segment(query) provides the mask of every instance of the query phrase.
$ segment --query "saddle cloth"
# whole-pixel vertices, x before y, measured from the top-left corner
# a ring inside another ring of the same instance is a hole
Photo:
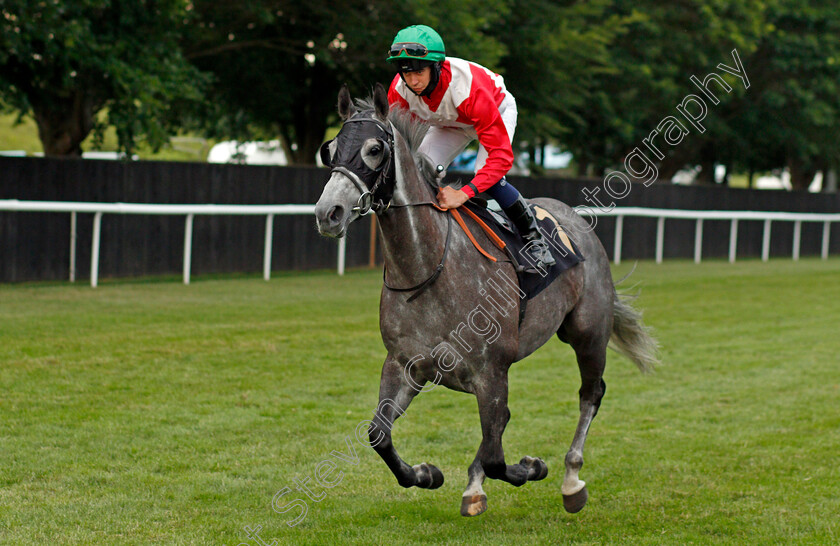
[[[527,257],[527,251],[521,251],[527,244],[511,221],[505,216],[487,208],[484,202],[472,199],[463,205],[480,217],[506,244],[510,256],[516,260],[517,275],[520,288],[525,294],[524,300],[532,299],[550,285],[561,273],[582,262],[584,258],[576,245],[562,228],[557,220],[544,209],[535,205],[530,205],[535,214],[540,229],[556,261],[555,266],[530,273],[523,271],[523,267],[534,268]]]

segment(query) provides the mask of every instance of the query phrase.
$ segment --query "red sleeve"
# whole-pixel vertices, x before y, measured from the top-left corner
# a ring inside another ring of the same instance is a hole
[[[484,165],[476,174],[472,181],[479,193],[486,190],[498,182],[512,168],[514,157],[510,139],[494,97],[495,86],[490,79],[483,74],[480,76],[474,72],[473,83],[469,98],[464,101],[458,108],[460,114],[472,124],[477,134],[478,142],[488,151],[488,157]],[[474,193],[468,185],[461,189],[472,198]]]
[[[391,107],[397,106],[405,109],[409,109],[409,105],[407,101],[396,91],[396,87],[401,79],[399,74],[397,74],[391,83],[388,93],[388,100]]]

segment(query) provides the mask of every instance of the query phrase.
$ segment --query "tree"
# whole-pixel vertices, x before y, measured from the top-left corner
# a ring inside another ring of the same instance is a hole
[[[692,75],[702,80],[709,72],[722,73],[717,64],[733,65],[732,50],[736,50],[749,78],[749,89],[735,78],[724,74],[733,91],[718,93],[719,105],[708,104],[710,110],[703,122],[704,133],[689,127],[691,133],[677,146],[661,149],[665,157],[657,162],[659,180],[667,182],[679,170],[688,165],[701,165],[697,183],[714,183],[714,165],[723,164],[730,170],[753,172],[789,167],[794,188],[806,188],[816,171],[840,166],[840,143],[835,135],[840,117],[840,14],[833,3],[823,0],[728,0],[717,2],[694,0],[666,3],[649,0],[609,0],[603,14],[624,17],[625,31],[608,43],[609,70],[602,70],[581,86],[581,101],[570,102],[567,111],[558,113],[561,124],[572,129],[559,135],[561,142],[574,152],[580,170],[600,177],[606,170],[621,169],[626,155],[645,140],[666,115],[676,115],[675,108],[688,94],[702,94],[689,79]]]
[[[744,61],[752,71],[749,103],[733,116],[732,123],[744,134],[737,165],[749,171],[789,167],[793,189],[806,189],[818,170],[827,176],[829,169],[840,167],[840,142],[837,138],[837,129],[840,124],[840,15],[834,2],[779,0],[768,4],[765,29],[753,54]]]
[[[349,0],[338,5],[326,0],[311,0],[307,2],[275,0],[252,0],[244,2],[221,2],[206,0],[194,2],[198,20],[186,33],[183,40],[185,54],[198,69],[213,74],[214,81],[208,92],[207,107],[194,113],[195,127],[212,136],[234,138],[241,140],[283,137],[286,154],[294,163],[313,163],[328,126],[336,123],[335,100],[341,85],[347,83],[355,96],[365,96],[376,81],[388,84],[394,73],[384,60],[395,32],[404,26],[421,22],[436,28],[444,37],[448,53],[470,55],[486,61],[497,61],[504,50],[498,42],[484,34],[490,24],[505,14],[507,2],[500,0],[467,0],[430,3],[418,0],[395,2],[383,0]]]
[[[702,78],[721,62],[731,64],[730,50],[737,48],[742,56],[755,50],[755,37],[760,31],[764,4],[757,0],[734,0],[719,2],[688,0],[666,4],[655,0],[611,0],[605,8],[605,17],[620,17],[625,25],[621,34],[615,35],[608,45],[609,70],[603,70],[592,79],[582,95],[584,99],[562,115],[572,130],[561,140],[576,154],[580,171],[599,176],[609,169],[621,168],[625,157],[647,137],[667,115],[676,115],[675,107],[689,94],[699,92],[689,79],[692,74]],[[701,150],[713,148],[715,139],[726,126],[720,115],[726,105],[744,96],[743,89],[721,98],[722,106],[715,106],[705,120],[708,125],[704,134],[694,130],[679,146],[662,150],[666,157],[659,164],[659,178],[666,181],[687,163],[700,163]],[[712,169],[703,169],[706,176]]]
[[[527,142],[532,152],[550,139],[570,141],[573,130],[583,122],[579,114],[587,102],[596,100],[596,83],[599,77],[617,71],[610,63],[609,45],[624,32],[631,17],[605,13],[610,0],[598,0],[583,3],[571,1],[560,2],[548,0],[515,0],[512,6],[510,16],[505,18],[494,28],[493,33],[505,45],[506,53],[500,63],[507,86],[516,98],[519,114],[516,135],[519,142]],[[588,147],[582,146],[577,149],[577,159],[587,164],[586,153]]]
[[[81,144],[93,131],[101,136],[107,126],[115,126],[121,150],[130,152],[142,137],[155,149],[163,144],[176,127],[178,104],[199,99],[199,88],[204,79],[180,54],[177,39],[179,30],[189,16],[189,3],[184,0],[76,0],[72,2],[57,0],[0,0],[0,100],[22,116],[33,115],[47,156],[81,155]],[[96,115],[107,111],[102,120]]]

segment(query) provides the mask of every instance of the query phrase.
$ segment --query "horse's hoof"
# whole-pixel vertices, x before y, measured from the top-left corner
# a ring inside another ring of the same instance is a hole
[[[583,509],[588,499],[588,492],[585,486],[579,491],[570,495],[563,495],[563,501],[565,510],[570,513],[577,513]]]
[[[444,475],[438,468],[433,465],[427,463],[423,463],[413,467],[417,477],[417,481],[416,485],[421,488],[432,489],[436,489],[442,486],[444,482]]]
[[[547,465],[539,458],[526,456],[521,459],[519,464],[525,466],[528,470],[528,481],[538,481],[544,479],[548,473]]]
[[[462,516],[468,517],[480,515],[487,509],[487,499],[485,494],[478,495],[464,496],[463,495],[460,512]]]

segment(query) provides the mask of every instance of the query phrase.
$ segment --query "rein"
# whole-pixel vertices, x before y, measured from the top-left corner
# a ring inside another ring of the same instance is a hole
[[[419,206],[431,206],[439,211],[451,213],[447,216],[447,232],[442,256],[438,264],[430,276],[415,286],[403,288],[392,286],[387,282],[387,269],[383,267],[383,283],[386,288],[395,292],[413,292],[406,302],[415,300],[438,279],[442,272],[448,255],[451,237],[453,216],[469,239],[482,255],[496,263],[497,259],[484,250],[475,239],[457,209],[443,209],[434,201],[400,204],[392,204],[392,193],[386,204],[382,199],[374,201],[375,195],[382,185],[394,176],[395,160],[393,132],[392,127],[387,126],[374,118],[357,118],[345,121],[345,123],[358,122],[372,122],[378,125],[387,136],[388,157],[385,163],[375,170],[378,174],[374,182],[370,187],[355,173],[344,164],[334,166],[330,172],[337,172],[347,177],[360,192],[359,198],[352,211],[364,216],[373,212],[378,215],[392,208],[397,209]],[[477,222],[488,235],[493,243],[501,250],[507,250],[504,244],[487,225],[468,209],[464,210]]]
[[[400,288],[389,285],[386,277],[387,269],[383,266],[383,283],[385,287],[394,292],[416,292],[407,299],[407,302],[411,302],[417,298],[437,280],[443,270],[448,253],[450,242],[452,227],[452,215],[447,215],[447,232],[443,254],[437,266],[430,276],[422,282],[414,286],[406,288]],[[413,207],[418,206],[430,206],[441,212],[446,212],[446,209],[441,208],[436,202],[430,201],[410,203],[395,205],[389,204],[386,210],[390,207],[396,209]]]
[[[400,288],[389,285],[387,281],[386,274],[387,269],[383,267],[383,282],[385,287],[394,292],[416,292],[407,299],[407,302],[410,302],[417,298],[430,286],[435,282],[442,272],[448,253],[451,233],[452,219],[451,215],[447,217],[447,233],[445,241],[444,250],[441,259],[439,263],[431,275],[424,281],[412,287],[404,288]],[[408,207],[413,205],[404,205]],[[418,203],[421,205],[426,203]]]
[[[430,286],[435,282],[442,272],[448,253],[453,217],[479,252],[493,262],[498,262],[496,258],[483,249],[474,237],[457,209],[443,209],[436,203],[429,201],[396,205],[391,205],[395,208],[406,208],[416,206],[431,206],[441,212],[450,213],[447,217],[447,233],[442,257],[432,274],[424,281],[412,287],[406,288],[394,287],[388,284],[386,276],[386,268],[383,268],[383,282],[385,287],[392,291],[399,292],[416,292],[408,298],[406,302],[410,302],[418,297]],[[506,245],[492,230],[489,226],[469,209],[465,208],[464,211],[477,222],[480,227],[484,230],[497,248],[506,252],[511,259],[510,263],[514,264],[513,259]]]

